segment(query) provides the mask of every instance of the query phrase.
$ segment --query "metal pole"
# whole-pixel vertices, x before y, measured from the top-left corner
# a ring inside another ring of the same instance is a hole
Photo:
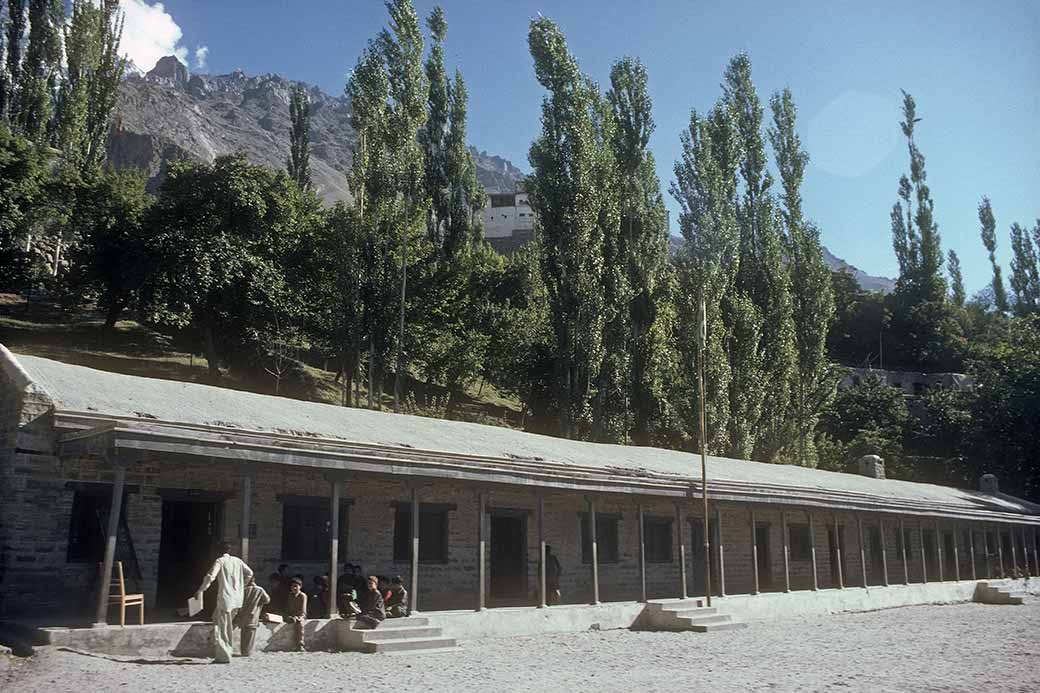
[[[819,588],[817,558],[815,542],[815,533],[814,514],[810,511],[807,512],[808,517],[810,546],[810,552],[812,575],[812,590],[816,592]]]
[[[252,492],[253,481],[250,473],[245,473],[242,478],[242,504],[240,520],[240,556],[242,561],[248,564],[249,560],[251,512]]]
[[[904,521],[902,517],[900,517],[899,524],[901,555],[904,577],[904,585],[909,584],[909,573],[907,557],[907,544],[906,540],[907,536],[905,530]]]
[[[843,545],[838,516],[835,512],[833,519],[834,528],[835,560],[837,571],[839,589],[844,589],[844,578],[842,566],[843,560]]]
[[[107,525],[105,549],[99,582],[94,627],[102,627],[107,625],[107,619],[110,585],[115,553],[119,520],[122,509],[122,504],[125,481],[126,467],[123,463],[115,463],[114,468],[115,474]]]
[[[943,563],[944,541],[944,537],[937,520],[933,522],[936,541],[935,540],[937,559],[938,573],[940,582],[944,581],[944,568]]]
[[[971,575],[973,581],[977,579],[977,574],[974,537],[975,533],[973,524],[969,523],[968,527],[969,543],[969,554],[971,565]]]
[[[700,297],[700,316],[698,374],[699,388],[699,413],[702,474],[703,520],[705,586],[706,606],[711,607],[711,571],[710,567],[711,545],[709,534],[709,509],[706,464],[706,428],[705,405],[706,395],[704,387],[704,363],[706,352],[707,325],[706,320],[706,306],[703,294]]]
[[[725,580],[724,545],[722,537],[722,522],[721,511],[718,505],[715,505],[717,543],[718,547],[719,597],[726,597]]]
[[[413,486],[411,496],[412,551],[411,556],[411,580],[410,613],[418,613],[418,579],[420,544],[420,510],[419,506],[417,488]]]
[[[886,538],[884,520],[882,516],[879,516],[879,533],[882,564],[882,582],[883,586],[889,586],[889,576],[887,560],[887,555]]]
[[[791,592],[790,581],[790,575],[789,562],[790,558],[789,535],[787,523],[787,512],[781,511],[782,544],[784,569],[784,592]]]
[[[959,582],[961,578],[959,556],[959,539],[956,525],[952,532],[953,544],[954,566],[954,572],[955,580]]]
[[[681,588],[681,599],[686,599],[688,595],[686,564],[685,524],[683,522],[682,510],[680,504],[676,503],[675,508],[677,531],[679,546],[680,572]]]
[[[595,502],[592,498],[588,498],[589,517],[592,558],[593,604],[600,604],[599,587],[598,562],[597,522]]]
[[[337,602],[339,542],[339,528],[341,484],[339,480],[331,480],[332,487],[330,517],[330,553],[329,586],[330,593],[328,618],[338,617],[338,606]]]
[[[924,535],[924,520],[922,519],[919,523],[919,531],[921,542],[921,552],[922,583],[927,583],[928,581],[927,577],[926,554]]]
[[[486,510],[487,494],[481,490],[478,495],[478,604],[477,611],[482,611],[486,609],[486,545],[487,541],[486,532]],[[540,503],[539,522],[539,536],[542,543],[542,551],[540,561],[540,566],[544,566],[544,540],[541,531],[542,524],[541,519],[541,505]],[[541,592],[542,598],[542,604],[544,607],[544,587]],[[544,567],[539,570],[544,576]]]
[[[640,601],[646,604],[647,600],[646,577],[645,542],[644,511],[642,504],[639,504],[637,509],[638,513],[639,531],[639,563],[641,587],[641,596]]]
[[[547,604],[547,578],[545,524],[545,503],[544,496],[540,494],[538,497],[538,525],[539,547],[539,608],[545,608]]]
[[[864,543],[864,539],[862,515],[857,515],[857,522],[861,570],[862,585],[865,589],[868,585],[866,558],[866,553]]]
[[[753,594],[760,594],[760,580],[758,564],[758,550],[756,532],[756,513],[753,507],[750,511],[750,527],[752,554],[753,584]]]

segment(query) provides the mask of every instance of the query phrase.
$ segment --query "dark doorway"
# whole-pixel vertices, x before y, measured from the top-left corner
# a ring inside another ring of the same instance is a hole
[[[759,586],[759,590],[766,591],[772,589],[773,583],[770,538],[770,523],[756,523],[755,528],[755,536],[757,559]]]
[[[692,561],[692,593],[697,596],[705,595],[705,561],[703,519],[694,517],[689,519],[691,538],[690,552]],[[714,520],[710,520],[708,529],[710,540],[710,554],[707,558],[711,577],[712,595],[720,595],[720,581],[718,569],[719,534]]]
[[[184,607],[189,596],[193,595],[216,556],[216,548],[222,537],[222,503],[208,502],[164,500],[162,506],[162,520],[156,605],[161,615],[173,616],[177,608]],[[197,618],[208,618],[212,611],[215,597],[215,587],[211,587],[204,597],[204,610]]]
[[[490,598],[500,602],[521,602],[527,598],[527,521],[526,512],[500,511],[493,511],[490,518]]]
[[[879,527],[872,526],[866,529],[869,561],[868,566],[869,579],[871,584],[882,584],[884,580],[885,565],[887,556],[883,558],[882,553],[882,535]]]
[[[828,539],[831,576],[831,582],[833,586],[838,586],[839,584],[850,585],[846,559],[846,544],[844,536],[844,525],[835,526],[828,526]],[[841,580],[839,580],[839,568]],[[837,528],[837,534],[834,532]]]

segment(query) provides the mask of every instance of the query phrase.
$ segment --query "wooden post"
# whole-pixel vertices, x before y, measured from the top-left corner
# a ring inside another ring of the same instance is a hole
[[[815,591],[819,590],[817,556],[815,542],[815,532],[814,515],[812,511],[807,511],[810,543],[810,553],[812,576],[812,590]]]
[[[986,547],[987,577],[991,579],[994,577],[992,555],[989,544],[990,532],[984,524],[983,526],[985,543]],[[994,533],[998,555],[1001,553],[1000,548],[999,534]],[[1002,573],[1002,558],[999,563]]]
[[[688,594],[686,563],[685,525],[683,522],[683,516],[680,503],[675,503],[675,512],[679,550],[680,569],[681,591],[681,599],[686,599]]]
[[[1014,529],[1014,525],[1009,525],[1009,542],[1011,547],[1012,561],[1012,576],[1017,578],[1018,574],[1017,550]]]
[[[971,575],[973,581],[977,579],[977,574],[974,537],[975,533],[973,524],[969,523],[968,527],[969,541],[969,555],[971,566]]]
[[[881,553],[882,565],[882,582],[883,586],[889,586],[889,576],[887,560],[887,553],[885,527],[883,516],[879,515],[878,519],[879,525],[879,532]]]
[[[539,548],[539,608],[545,608],[547,605],[547,576],[545,526],[545,502],[544,495],[539,494],[538,499],[538,526]]]
[[[758,564],[758,553],[756,527],[756,513],[752,506],[750,513],[750,533],[752,552],[751,551],[753,575],[753,594],[760,594],[760,580]]]
[[[959,539],[956,524],[953,530],[953,545],[954,565],[955,569],[954,572],[955,580],[959,582],[961,578],[959,558]]]
[[[1028,549],[1025,531],[1025,527],[1023,526],[1019,528],[1019,533],[1022,543],[1023,561],[1025,576],[1028,578],[1032,576],[1028,552]]]
[[[784,592],[788,594],[791,590],[790,585],[790,568],[789,564],[790,560],[789,532],[787,522],[787,515],[786,511],[781,511],[782,548],[783,552],[784,576]]]
[[[907,556],[906,535],[903,517],[900,517],[899,524],[901,555],[904,577],[904,585],[909,584],[909,573]]]
[[[940,582],[944,581],[944,568],[943,563],[944,541],[944,537],[937,520],[933,522],[935,534],[936,542],[937,563]]]
[[[645,541],[644,512],[643,505],[639,504],[637,510],[638,514],[639,532],[639,564],[641,588],[641,593],[640,602],[647,603],[646,578]]]
[[[839,522],[837,513],[835,513],[833,518],[834,530],[835,554],[839,589],[844,589],[844,577],[842,568],[843,558],[843,546],[842,537],[840,531]]]
[[[721,511],[717,503],[715,510],[716,518],[716,530],[718,550],[719,586],[719,597],[726,597],[725,582],[724,544],[722,538],[722,524]]]
[[[420,511],[418,499],[418,488],[413,485],[411,495],[411,515],[412,533],[411,572],[410,614],[418,613],[418,579],[420,544],[420,523],[419,519]]]
[[[122,462],[117,462],[113,465],[115,473],[107,525],[105,549],[101,571],[98,582],[98,589],[94,627],[103,627],[107,625],[107,616],[110,585],[116,547],[118,527],[122,505],[126,471],[126,467]]]
[[[1004,561],[1002,541],[1002,530],[998,524],[995,532],[999,569],[1001,578],[1005,577],[1006,573]]]
[[[861,571],[862,585],[864,588],[868,587],[868,583],[866,559],[866,554],[864,542],[863,522],[862,515],[857,515],[857,522],[859,549],[861,566]]]
[[[921,542],[921,547],[920,554],[921,552],[922,583],[927,583],[928,581],[927,577],[926,554],[924,535],[924,523],[923,519],[919,521],[919,531]]]
[[[592,604],[600,604],[599,587],[598,554],[596,508],[594,499],[590,497],[587,500],[589,511],[589,519],[592,560],[593,597]]]
[[[486,566],[487,522],[486,515],[487,493],[481,490],[478,494],[478,601],[477,611],[484,611],[486,607]],[[541,497],[539,497],[539,537],[542,548],[540,560],[540,572],[544,577],[544,538],[542,531]],[[544,579],[542,579],[543,588],[541,592],[542,599],[541,606],[544,606]]]
[[[339,525],[341,493],[341,482],[335,478],[331,483],[330,538],[329,588],[330,592],[328,619],[338,617],[337,591],[338,583],[339,533]]]
[[[240,519],[240,557],[242,561],[248,564],[249,560],[250,546],[250,533],[253,480],[251,473],[248,470],[242,477],[242,503]]]
[[[1038,575],[1040,573],[1040,552],[1037,547],[1037,536],[1036,527],[1032,527],[1033,546],[1034,564],[1037,568]]]

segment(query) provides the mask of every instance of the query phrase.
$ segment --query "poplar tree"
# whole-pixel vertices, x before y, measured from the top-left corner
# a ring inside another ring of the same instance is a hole
[[[732,371],[735,379],[730,389],[734,455],[772,462],[792,438],[788,416],[791,397],[791,384],[796,358],[790,279],[784,263],[783,240],[771,190],[772,178],[768,171],[762,132],[762,108],[751,78],[751,65],[747,54],[740,54],[731,60],[724,77],[723,98],[732,116],[740,149],[738,175],[741,191],[736,200],[740,255],[730,322],[736,339],[756,339],[755,346],[742,344],[730,350]]]
[[[1037,244],[1030,238],[1028,230],[1017,223],[1012,224],[1010,234],[1012,254],[1010,283],[1015,297],[1014,310],[1016,315],[1023,316],[1036,313],[1040,308],[1040,271],[1038,271],[1038,248],[1040,248],[1040,219],[1032,232]]]
[[[954,305],[959,307],[963,307],[965,302],[966,296],[964,287],[961,267],[959,259],[955,251],[951,248],[948,252],[947,263],[947,269],[950,280],[950,297]]]
[[[478,181],[476,164],[466,142],[468,99],[468,92],[461,72],[456,70],[450,93],[450,117],[444,152],[445,177],[448,182],[448,199],[446,223],[442,230],[441,249],[445,257],[451,258],[464,247],[483,241],[483,232],[479,212],[485,206],[487,197],[484,187]]]
[[[796,128],[797,111],[789,88],[771,97],[773,124],[769,134],[783,190],[783,218],[786,231],[785,249],[791,280],[792,312],[797,365],[793,372],[792,406],[798,437],[798,460],[801,465],[815,466],[815,430],[820,415],[830,400],[836,384],[835,374],[826,352],[828,328],[834,314],[834,301],[831,274],[824,260],[818,228],[804,219],[800,189],[809,157],[802,147]]]
[[[992,286],[995,306],[998,312],[1006,314],[1009,310],[1009,303],[1002,276],[1002,269],[996,258],[996,224],[990,201],[985,195],[978,207],[978,216],[981,228],[981,235],[982,241],[988,253],[993,272]]]
[[[529,181],[532,205],[537,216],[541,266],[549,307],[550,321],[555,342],[556,396],[565,437],[584,437],[591,423],[595,383],[603,360],[603,228],[600,217],[600,197],[608,192],[596,188],[600,151],[595,122],[598,97],[569,52],[564,35],[550,19],[540,18],[531,21],[528,41],[537,80],[547,92],[542,103],[542,132],[530,147],[529,160],[533,171]]]
[[[451,194],[449,189],[450,181],[447,170],[447,139],[451,106],[450,87],[445,68],[443,46],[448,27],[443,9],[437,5],[426,21],[432,37],[431,51],[425,65],[425,73],[428,83],[427,106],[428,112],[425,125],[419,132],[419,139],[423,148],[425,172],[425,186],[431,202],[427,217],[427,228],[430,241],[441,246],[450,212]]]
[[[309,163],[309,141],[310,111],[309,98],[303,84],[297,83],[292,90],[289,103],[290,114],[290,152],[287,162],[287,169],[289,176],[297,185],[302,192],[311,189],[311,179]]]
[[[20,84],[23,58],[22,41],[26,20],[26,6],[24,0],[7,0],[8,21],[5,28],[6,42],[5,69],[0,86],[0,119],[9,120],[17,113],[17,89]]]
[[[29,32],[27,48],[20,78],[18,121],[25,135],[38,146],[45,145],[53,111],[53,97],[56,91],[62,59],[61,28],[64,17],[64,5],[62,0],[29,0],[28,9]]]

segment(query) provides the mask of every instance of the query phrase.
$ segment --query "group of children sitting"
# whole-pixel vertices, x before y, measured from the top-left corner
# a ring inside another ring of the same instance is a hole
[[[246,601],[262,607],[264,614],[278,614],[287,622],[294,624],[296,650],[304,651],[304,624],[308,618],[316,619],[328,617],[332,598],[328,576],[314,576],[310,594],[303,591],[304,579],[301,574],[289,575],[288,565],[282,564],[276,572],[270,574],[271,591],[269,598],[262,588],[251,582],[246,591]],[[404,617],[408,615],[408,595],[400,575],[389,579],[384,576],[363,576],[362,566],[347,563],[337,588],[336,607],[341,617],[355,620],[359,626],[373,628],[387,618]]]

